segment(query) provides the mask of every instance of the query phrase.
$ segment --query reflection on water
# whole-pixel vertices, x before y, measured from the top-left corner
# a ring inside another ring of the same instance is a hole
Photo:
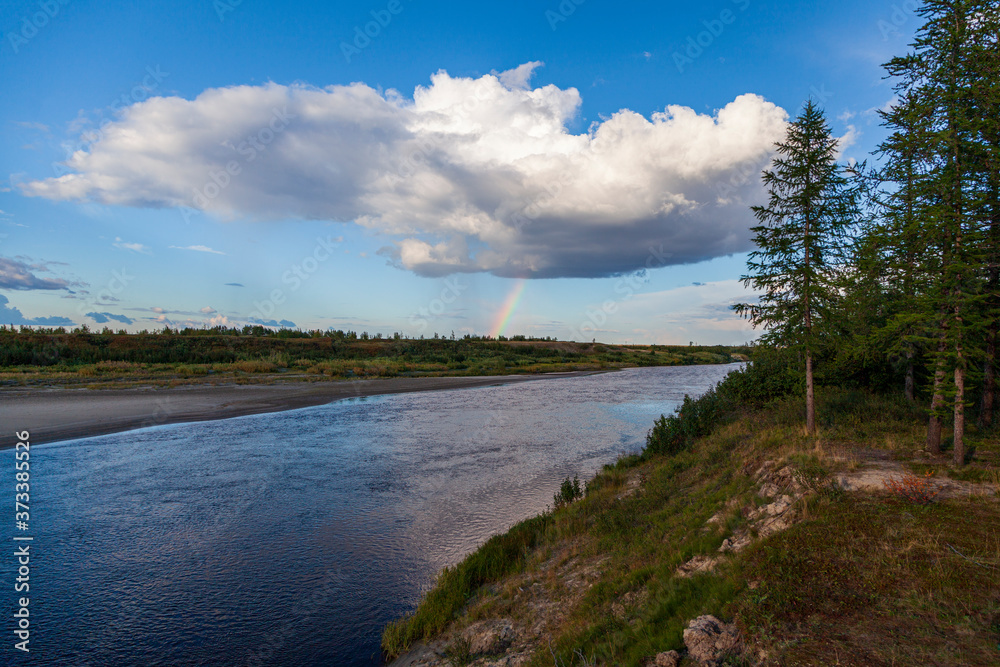
[[[622,453],[639,449],[654,418],[675,408],[685,393],[700,395],[733,367],[709,366],[647,369],[482,388],[352,399],[314,408],[193,424],[168,426],[34,447],[31,457],[33,545],[31,595],[33,665],[377,665],[379,632],[385,622],[409,610],[440,568],[459,560],[488,536],[546,508],[564,476],[587,477]],[[0,578],[12,582],[12,558],[0,559]],[[13,451],[0,452],[3,470],[13,470]]]

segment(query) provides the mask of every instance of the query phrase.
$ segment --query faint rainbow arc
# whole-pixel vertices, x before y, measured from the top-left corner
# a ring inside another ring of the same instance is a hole
[[[490,330],[490,336],[496,338],[503,334],[511,319],[522,297],[528,281],[525,279],[519,279],[512,288],[505,299],[503,305],[498,313],[493,325]]]

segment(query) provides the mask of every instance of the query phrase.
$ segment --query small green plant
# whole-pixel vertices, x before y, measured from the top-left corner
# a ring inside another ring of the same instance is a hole
[[[470,664],[474,660],[475,656],[472,651],[472,645],[470,637],[460,636],[449,644],[444,653],[447,660],[455,667],[463,667]]]
[[[583,491],[578,476],[574,475],[571,481],[569,476],[563,481],[558,492],[554,496],[554,502],[556,507],[568,504],[579,498],[583,497]]]

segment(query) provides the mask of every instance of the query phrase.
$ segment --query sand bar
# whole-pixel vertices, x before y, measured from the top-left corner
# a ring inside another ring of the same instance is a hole
[[[0,390],[0,449],[11,448],[16,442],[15,432],[29,430],[32,444],[95,436],[164,424],[211,420],[314,406],[346,398],[401,393],[476,387],[588,375],[595,371],[479,377],[396,378],[257,385],[194,385],[163,388],[143,387],[124,389],[21,388]]]

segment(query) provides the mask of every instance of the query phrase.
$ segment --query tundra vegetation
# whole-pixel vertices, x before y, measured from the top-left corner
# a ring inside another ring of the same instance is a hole
[[[514,336],[497,339],[470,336],[417,339],[339,331],[268,330],[263,327],[163,330],[155,333],[91,332],[82,327],[73,331],[18,329],[0,326],[0,386],[53,385],[111,387],[133,384],[250,383],[389,377],[501,375],[586,370],[610,370],[628,367],[734,363],[746,359],[749,347],[713,346],[610,345],[567,342]]]

